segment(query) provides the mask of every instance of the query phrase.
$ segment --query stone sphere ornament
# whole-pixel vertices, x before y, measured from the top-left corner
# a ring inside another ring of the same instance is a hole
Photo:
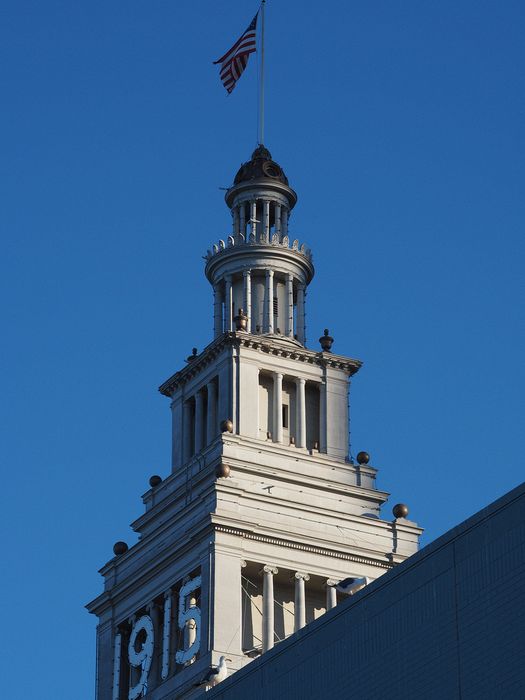
[[[221,463],[216,468],[216,474],[217,478],[225,478],[229,476],[230,474],[230,468],[227,464]]]
[[[115,556],[120,556],[126,553],[129,549],[127,543],[122,541],[118,541],[114,544],[113,549],[113,551]]]
[[[401,503],[395,505],[392,510],[393,514],[396,519],[399,518],[406,518],[409,512],[407,505]]]
[[[161,483],[162,483],[162,479],[160,476],[156,475],[152,475],[149,480],[149,484],[151,488],[155,488],[157,486]]]
[[[233,433],[233,422],[229,419],[227,419],[222,421],[220,425],[221,431],[222,433],[226,432]]]
[[[366,465],[369,463],[370,459],[370,454],[365,451],[360,451],[357,455],[357,460],[358,464],[362,465]]]
[[[329,335],[329,330],[324,328],[324,335],[319,338],[319,341],[321,345],[323,352],[330,352],[334,341],[333,337]]]

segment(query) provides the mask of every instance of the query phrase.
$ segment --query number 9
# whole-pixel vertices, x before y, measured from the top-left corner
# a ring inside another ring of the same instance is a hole
[[[134,700],[139,697],[147,691],[147,681],[153,655],[154,645],[154,629],[152,620],[149,616],[144,615],[136,622],[131,633],[128,646],[128,657],[130,666],[135,668],[140,667],[142,669],[139,681],[136,685],[130,688],[128,696],[128,700]],[[137,644],[141,647],[137,651]]]

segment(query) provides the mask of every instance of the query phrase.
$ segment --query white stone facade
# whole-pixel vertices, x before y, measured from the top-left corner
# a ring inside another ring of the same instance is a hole
[[[105,592],[88,606],[98,617],[98,700],[122,700],[147,694],[155,700],[194,697],[203,692],[192,685],[221,655],[230,659],[230,672],[239,668],[338,604],[337,582],[352,576],[373,580],[416,551],[421,530],[408,519],[381,520],[381,508],[389,495],[375,488],[376,469],[367,464],[353,464],[348,457],[348,395],[350,379],[360,368],[361,362],[331,352],[306,348],[305,307],[306,288],[314,273],[310,251],[296,242],[289,244],[289,217],[297,198],[279,167],[260,146],[225,197],[232,212],[233,234],[207,254],[206,273],[214,292],[214,340],[159,388],[172,402],[172,473],[144,495],[145,513],[131,525],[140,537],[136,545],[104,565]]]

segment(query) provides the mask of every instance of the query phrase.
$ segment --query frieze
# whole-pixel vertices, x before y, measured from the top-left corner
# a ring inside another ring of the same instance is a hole
[[[266,338],[243,332],[225,332],[225,333],[214,341],[186,367],[173,375],[159,387],[159,392],[170,398],[177,387],[184,384],[197,375],[215,359],[225,347],[248,347],[263,353],[311,364],[343,370],[351,377],[363,366],[360,360],[340,356],[327,352],[318,352],[294,346],[279,345],[279,337]]]
[[[251,540],[263,542],[269,544],[274,544],[278,546],[312,553],[330,557],[359,563],[372,566],[383,569],[390,569],[394,567],[393,563],[389,561],[380,561],[366,557],[322,548],[311,545],[307,545],[289,541],[269,536],[261,535],[232,527],[215,524],[214,530]]]

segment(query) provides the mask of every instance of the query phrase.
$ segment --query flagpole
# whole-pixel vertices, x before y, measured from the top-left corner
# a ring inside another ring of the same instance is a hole
[[[264,45],[265,23],[265,0],[262,0],[261,5],[261,62],[260,85],[260,93],[259,106],[260,110],[259,119],[259,143],[264,144]]]

